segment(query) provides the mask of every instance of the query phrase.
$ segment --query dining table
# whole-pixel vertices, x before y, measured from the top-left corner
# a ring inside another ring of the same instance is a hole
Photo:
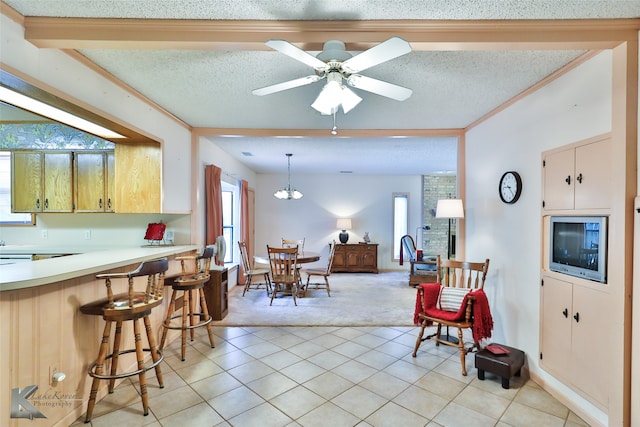
[[[315,262],[320,260],[320,253],[316,252],[309,251],[305,251],[299,252],[297,255],[296,264],[302,264]],[[269,256],[266,254],[261,254],[259,255],[255,255],[254,258],[255,263],[260,264],[264,264],[269,265]]]

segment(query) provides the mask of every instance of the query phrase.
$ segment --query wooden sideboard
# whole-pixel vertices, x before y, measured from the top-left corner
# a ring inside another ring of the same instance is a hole
[[[333,272],[355,272],[378,273],[378,269],[377,254],[378,244],[367,244],[359,243],[357,244],[336,244],[334,258],[331,270]]]

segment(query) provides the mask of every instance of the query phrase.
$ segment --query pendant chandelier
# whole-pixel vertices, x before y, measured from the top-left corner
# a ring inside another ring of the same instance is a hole
[[[297,190],[291,188],[290,179],[291,174],[290,171],[290,159],[293,154],[287,152],[288,170],[288,176],[287,187],[283,189],[279,190],[274,193],[274,196],[279,199],[284,200],[299,199],[303,197],[303,194]]]

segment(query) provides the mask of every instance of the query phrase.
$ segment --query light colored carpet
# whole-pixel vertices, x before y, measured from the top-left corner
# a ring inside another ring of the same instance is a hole
[[[287,296],[274,299],[273,305],[269,307],[269,298],[263,288],[259,290],[252,289],[242,297],[243,286],[237,286],[229,290],[228,302],[229,308],[228,314],[223,320],[213,322],[217,325],[240,326],[407,326],[413,326],[413,313],[415,305],[416,290],[408,285],[408,272],[385,272],[380,274],[350,273],[334,273],[329,278],[331,289],[331,297],[327,296],[326,290],[308,290],[304,298],[297,298],[298,305],[294,306],[292,297]],[[302,274],[303,280],[306,281],[306,275]]]

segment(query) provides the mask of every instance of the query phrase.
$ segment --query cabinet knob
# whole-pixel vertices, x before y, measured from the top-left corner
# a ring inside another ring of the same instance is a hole
[[[567,317],[568,319],[568,310],[569,309],[565,308],[562,313],[566,319]]]
[[[576,180],[580,183],[582,183],[583,178],[581,172],[576,178]]]
[[[577,313],[572,317],[577,321],[575,322],[579,322],[579,312],[575,312]]]
[[[565,182],[569,185],[571,185],[571,177],[569,174],[565,180]]]

